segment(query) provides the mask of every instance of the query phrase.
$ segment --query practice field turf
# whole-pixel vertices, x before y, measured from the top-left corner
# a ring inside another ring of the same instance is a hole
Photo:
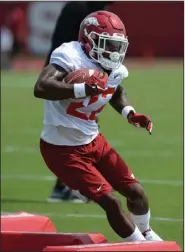
[[[140,112],[150,115],[154,124],[152,137],[144,130],[135,128],[130,125],[108,106],[104,110],[100,119],[101,130],[112,144],[127,162],[133,171],[135,176],[139,178],[149,197],[152,215],[151,225],[156,232],[166,240],[176,240],[182,248],[183,244],[183,148],[183,68],[182,64],[174,64],[151,68],[130,68],[130,77],[123,82],[134,107]],[[39,213],[48,215],[54,223],[58,231],[67,232],[101,232],[111,241],[117,241],[121,240],[112,230],[109,226],[102,210],[94,204],[73,204],[69,203],[51,204],[45,202],[51,191],[54,181],[54,177],[46,167],[39,153],[39,136],[42,128],[43,112],[43,101],[33,98],[33,86],[39,73],[27,72],[2,72],[1,108],[2,124],[1,135],[2,139],[1,152],[2,203],[1,212],[15,212],[20,210]],[[124,206],[126,201],[122,198]]]

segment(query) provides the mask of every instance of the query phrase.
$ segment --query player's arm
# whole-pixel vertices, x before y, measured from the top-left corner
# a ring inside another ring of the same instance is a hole
[[[119,85],[114,94],[112,98],[109,103],[115,110],[128,120],[128,122],[136,127],[139,127],[146,128],[146,129],[150,134],[152,130],[152,123],[150,118],[149,117],[142,114],[136,113],[133,107],[131,106],[126,93],[125,89],[121,86]]]
[[[34,87],[34,96],[38,98],[50,100],[59,100],[72,97],[73,99],[74,95],[73,87],[72,85],[68,85],[64,82],[63,81],[64,77],[68,74],[63,68],[55,64],[48,64],[42,71]]]
[[[121,114],[124,107],[125,108],[127,106],[131,106],[126,93],[125,89],[120,85],[119,85],[116,90],[110,101],[111,106],[119,113]],[[134,112],[134,109],[133,110]]]
[[[39,77],[34,87],[34,96],[38,98],[49,100],[59,100],[71,98],[81,98],[83,97],[97,95],[99,91],[93,86],[82,84],[84,85],[78,84],[75,87],[75,84],[70,84],[70,85],[64,82],[64,78],[68,73],[65,69],[58,65],[54,64],[49,64],[44,68]],[[81,88],[80,90],[78,89]]]

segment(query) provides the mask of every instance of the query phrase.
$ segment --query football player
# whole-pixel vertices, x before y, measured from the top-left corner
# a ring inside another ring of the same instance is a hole
[[[35,85],[34,92],[35,97],[45,99],[44,116],[44,126],[41,133],[40,146],[41,154],[48,168],[70,188],[78,191],[83,195],[95,202],[105,211],[109,224],[116,233],[126,241],[162,240],[151,228],[149,223],[150,219],[150,211],[148,199],[143,189],[125,162],[99,131],[96,121],[96,117],[102,110],[105,104],[109,102],[114,109],[133,126],[145,128],[150,134],[152,130],[152,124],[151,120],[148,116],[136,112],[129,102],[127,97],[121,84],[124,78],[128,77],[128,69],[122,64],[127,50],[128,44],[125,27],[117,15],[106,11],[97,11],[87,16],[81,23],[79,33],[79,40],[63,44],[53,51],[49,65],[44,68]],[[108,79],[105,84],[105,88],[102,89],[102,80],[94,73],[87,81],[80,84],[65,84],[64,77],[69,73],[83,68],[93,69],[108,73]],[[122,208],[120,200],[113,193],[113,189],[118,192],[126,198],[130,216],[127,215]]]

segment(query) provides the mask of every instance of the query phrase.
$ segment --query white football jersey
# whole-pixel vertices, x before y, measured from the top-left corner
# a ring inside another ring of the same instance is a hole
[[[112,71],[107,82],[107,90],[102,94],[92,97],[88,97],[81,99],[67,99],[59,101],[53,101],[45,100],[44,111],[44,128],[40,136],[47,142],[58,145],[76,145],[87,144],[93,140],[98,134],[98,126],[96,122],[96,118],[106,104],[110,100],[116,89],[121,83],[123,79],[128,76],[128,69],[122,65],[120,67]],[[69,43],[65,43],[53,51],[49,62],[56,64],[62,67],[68,72],[74,71],[83,68],[102,70],[101,66],[90,59],[83,51],[79,42],[75,41]]]

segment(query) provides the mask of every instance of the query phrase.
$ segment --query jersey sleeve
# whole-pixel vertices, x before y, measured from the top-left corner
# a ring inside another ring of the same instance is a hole
[[[72,61],[68,55],[65,44],[62,45],[54,50],[51,55],[50,60],[50,64],[55,64],[60,66],[66,70],[68,72],[74,71],[74,65]]]

